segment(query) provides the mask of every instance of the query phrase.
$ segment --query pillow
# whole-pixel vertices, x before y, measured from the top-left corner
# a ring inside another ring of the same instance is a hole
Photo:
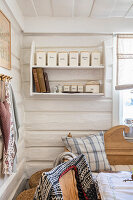
[[[62,140],[63,141],[65,145],[68,150],[76,155],[84,154],[85,155],[91,169],[91,171],[103,171],[111,170],[111,167],[107,159],[104,146],[104,134],[105,133],[101,132],[100,133],[88,135],[88,136],[78,138],[72,137],[63,137]]]

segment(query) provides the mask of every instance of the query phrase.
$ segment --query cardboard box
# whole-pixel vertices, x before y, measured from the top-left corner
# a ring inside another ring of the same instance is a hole
[[[48,52],[48,57],[47,55],[48,61],[48,66],[50,67],[57,66],[57,52],[53,51],[54,52]]]
[[[73,51],[69,53],[69,66],[75,67],[78,66],[79,63],[78,62],[79,58],[78,60],[78,56],[79,56],[77,51]]]
[[[82,51],[81,53],[80,51],[80,66],[84,66],[85,67],[90,66],[90,53],[86,51]]]
[[[45,66],[46,64],[46,52],[42,51],[37,51],[36,54],[36,60],[37,66]]]
[[[59,52],[58,55],[58,65],[60,66],[64,66],[62,67],[67,66],[68,66],[68,53],[66,52]]]
[[[91,66],[100,66],[101,62],[101,57],[100,52],[92,52],[91,55]]]

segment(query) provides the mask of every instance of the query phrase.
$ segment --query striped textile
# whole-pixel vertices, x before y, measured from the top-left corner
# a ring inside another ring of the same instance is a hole
[[[61,164],[54,168],[50,171],[48,172],[44,172],[41,177],[39,184],[37,187],[36,192],[34,198],[34,200],[63,200],[63,197],[60,185],[59,180],[62,176],[70,170],[72,169],[75,171],[75,175],[77,183],[77,185],[79,200],[97,200],[97,195],[96,190],[95,183],[92,177],[92,174],[89,167],[85,157],[83,154],[71,160]]]
[[[68,150],[76,155],[84,154],[85,155],[90,167],[91,171],[97,171],[95,172],[104,171],[102,170],[106,171],[111,170],[111,167],[107,159],[104,146],[104,136],[103,132],[100,132],[100,133],[88,135],[89,136],[77,138],[73,137],[63,137],[62,139],[65,145]]]

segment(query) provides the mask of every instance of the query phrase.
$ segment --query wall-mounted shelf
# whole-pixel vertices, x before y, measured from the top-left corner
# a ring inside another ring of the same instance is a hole
[[[75,70],[79,69],[80,70],[86,70],[89,69],[87,70],[92,69],[104,69],[104,66],[100,65],[102,66],[78,66],[74,67],[68,66],[63,67],[65,66],[52,66],[54,67],[46,66],[41,66],[33,65],[32,68],[42,68],[51,70],[54,69],[64,70],[62,69],[67,70],[65,69],[71,70],[71,69]]]
[[[67,96],[76,96],[74,97],[82,96],[80,97],[85,96],[96,96],[96,97],[100,96],[104,96],[104,93],[100,93],[96,94],[92,93],[40,93],[32,92],[32,96],[43,96],[47,97],[45,96],[50,97],[54,96],[55,98],[55,96],[59,97],[62,96],[60,97]]]
[[[30,68],[30,95],[35,97],[42,98],[57,98],[76,97],[76,98],[81,97],[81,98],[85,97],[89,98],[92,97],[97,98],[95,97],[100,97],[104,96],[104,83],[105,75],[104,77],[105,72],[105,68],[104,65],[96,66],[75,66],[77,67],[67,66],[41,66],[35,65],[35,55],[37,48],[35,47],[35,43],[33,40],[31,48]],[[95,80],[100,82],[100,93],[54,93],[54,87],[58,85],[58,84],[61,85],[71,84],[84,85],[91,80]],[[40,93],[34,92],[33,87],[33,76],[32,72],[33,68],[43,68],[44,70],[46,69],[47,74],[48,74],[51,92],[52,93]],[[78,51],[81,51],[80,48],[76,47]],[[102,54],[104,51],[103,49]],[[59,50],[60,52],[60,47]]]

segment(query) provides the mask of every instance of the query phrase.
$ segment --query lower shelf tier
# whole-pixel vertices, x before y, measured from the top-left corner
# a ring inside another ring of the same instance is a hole
[[[32,92],[31,96],[36,96],[40,97],[38,96],[47,97],[58,97],[69,96],[67,97],[71,96],[76,97],[82,96],[81,97],[83,96],[84,98],[86,96],[87,97],[91,96],[89,97],[93,96],[92,97],[104,96],[104,93],[40,93]]]

